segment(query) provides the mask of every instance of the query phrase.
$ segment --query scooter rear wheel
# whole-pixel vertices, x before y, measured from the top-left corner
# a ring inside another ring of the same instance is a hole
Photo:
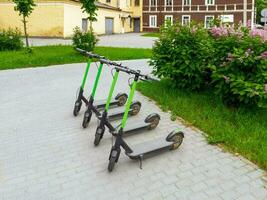
[[[166,140],[174,143],[172,145],[170,149],[170,150],[174,150],[178,148],[182,143],[183,141],[184,135],[182,131],[174,132],[175,131],[171,132],[167,137]]]
[[[117,98],[118,102],[118,106],[122,106],[125,105],[126,101],[127,103],[127,98],[128,98],[127,94],[123,94],[119,96],[118,94],[119,97]]]
[[[77,116],[80,110],[82,105],[82,101],[78,101],[78,99],[75,103],[73,113],[74,116]]]
[[[141,103],[139,102],[134,102],[131,106],[132,112],[131,110],[131,115],[137,115],[139,112],[141,108]]]
[[[83,128],[87,128],[91,119],[92,113],[92,111],[88,110],[87,110],[84,115],[82,126]]]

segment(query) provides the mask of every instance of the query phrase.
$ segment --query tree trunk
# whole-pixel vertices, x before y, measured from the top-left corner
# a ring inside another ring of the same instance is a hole
[[[27,33],[26,20],[24,15],[23,17],[24,31],[26,42],[26,47],[29,48],[28,37]]]

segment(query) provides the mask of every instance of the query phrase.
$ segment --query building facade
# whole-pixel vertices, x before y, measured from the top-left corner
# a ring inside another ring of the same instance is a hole
[[[198,23],[202,23],[208,29],[211,21],[215,18],[220,18],[222,22],[239,24],[240,20],[246,27],[248,20],[253,27],[255,17],[255,13],[254,0],[143,0],[143,31],[158,31],[160,26],[165,23],[166,20],[171,21],[171,23],[179,21],[182,25],[187,24],[192,20]]]
[[[83,13],[81,9],[81,5],[78,0],[35,0],[36,6],[33,12],[27,20],[28,22],[27,28],[30,36],[47,37],[71,37],[73,33],[73,29],[77,26],[84,30],[88,30],[89,23],[87,19],[87,14]],[[132,31],[138,32],[142,31],[142,0],[101,0],[97,2],[98,11],[97,9],[97,21],[93,23],[93,29],[98,34],[108,34],[117,33],[134,32]],[[14,11],[14,3],[10,0],[0,0],[0,29],[14,28],[16,27],[23,31],[23,25],[20,17],[17,12]]]

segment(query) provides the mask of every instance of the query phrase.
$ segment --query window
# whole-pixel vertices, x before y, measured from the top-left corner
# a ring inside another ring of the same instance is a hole
[[[165,15],[165,22],[171,22],[169,23],[173,24],[173,15]]]
[[[156,0],[150,0],[150,6],[156,6]]]
[[[135,0],[134,3],[135,1],[135,6],[139,6],[140,4],[140,0]]]
[[[189,25],[190,24],[191,16],[189,15],[182,15],[182,25]]]
[[[157,27],[157,16],[155,15],[150,15],[149,18],[149,26],[152,27]]]
[[[191,5],[191,0],[183,0],[183,5]]]
[[[110,0],[106,0],[106,3],[110,3],[112,1]]]
[[[205,4],[208,5],[214,5],[215,4],[215,0],[205,0]]]
[[[165,0],[165,5],[168,6],[172,6],[172,0]]]
[[[214,16],[210,16],[212,15],[209,16],[205,16],[205,28],[211,28],[211,23],[214,19]]]

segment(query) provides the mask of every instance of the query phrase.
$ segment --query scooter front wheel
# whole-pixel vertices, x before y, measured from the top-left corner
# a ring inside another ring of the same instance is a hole
[[[82,126],[83,128],[87,128],[91,119],[92,113],[92,111],[88,110],[87,110],[84,115]]]
[[[108,171],[111,172],[113,171],[116,161],[116,158],[115,157],[111,157],[109,161],[108,167]]]
[[[76,116],[77,116],[80,110],[82,105],[82,101],[78,101],[78,99],[75,103],[73,111],[73,115]]]
[[[98,126],[95,134],[95,136],[94,145],[97,146],[99,145],[97,144],[99,144],[101,139],[102,139],[105,129],[105,128],[99,126],[99,128]]]

